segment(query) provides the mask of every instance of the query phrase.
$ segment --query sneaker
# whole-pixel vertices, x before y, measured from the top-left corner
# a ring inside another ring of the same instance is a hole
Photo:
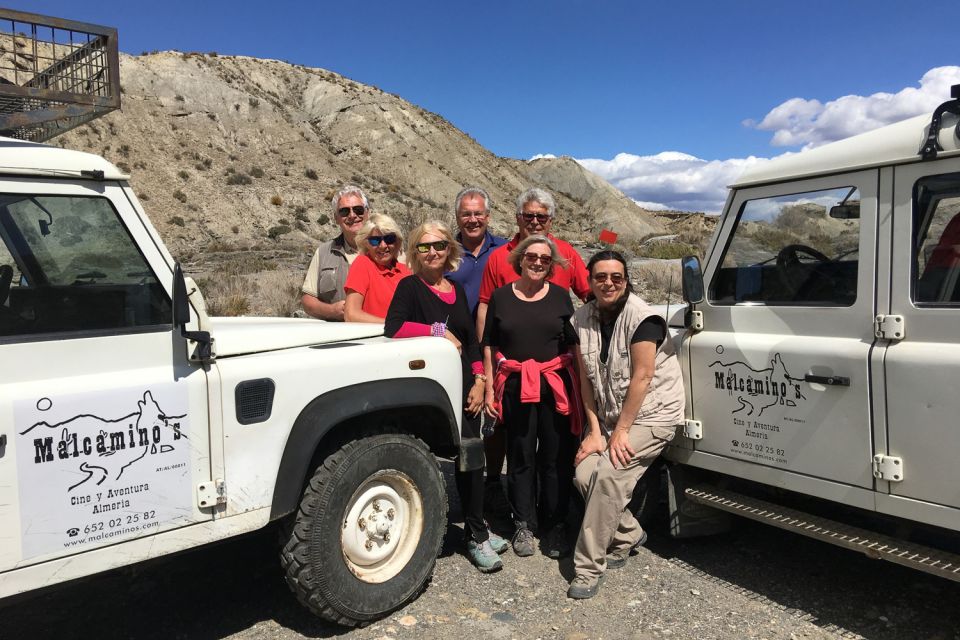
[[[497,554],[501,554],[507,551],[510,547],[510,543],[502,537],[488,530],[488,541],[492,548]]]
[[[518,527],[512,539],[512,544],[515,555],[522,557],[532,556],[535,551],[535,547],[534,536],[532,532],[525,524],[521,523]]]
[[[582,574],[577,574],[571,582],[567,592],[568,597],[574,599],[588,599],[596,596],[604,576],[596,577],[589,576]]]
[[[553,527],[545,538],[541,542],[541,550],[544,555],[552,559],[558,559],[564,557],[569,556],[572,550],[567,532],[566,526],[561,523]]]
[[[472,563],[483,573],[490,573],[498,571],[503,568],[502,562],[497,554],[491,545],[489,540],[479,543],[473,540],[469,540],[467,544],[468,555]]]
[[[606,569],[618,569],[626,565],[629,556],[637,554],[637,549],[645,544],[647,540],[647,535],[646,531],[642,531],[642,535],[638,541],[625,550],[610,552],[606,558]]]

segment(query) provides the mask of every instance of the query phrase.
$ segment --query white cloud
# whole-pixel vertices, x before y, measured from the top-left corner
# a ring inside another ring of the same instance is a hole
[[[929,114],[941,103],[950,98],[950,86],[960,83],[960,66],[944,66],[931,69],[924,74],[917,87],[907,87],[896,93],[876,93],[868,96],[848,95],[823,103],[798,97],[787,100],[773,109],[758,123],[751,120],[744,121],[745,126],[773,132],[771,144],[775,146],[802,146],[810,148],[841,139],[921,114]]]
[[[824,103],[814,99],[792,98],[775,107],[758,123],[751,120],[744,121],[744,126],[773,132],[771,145],[812,147],[841,139],[920,114],[931,114],[936,107],[950,97],[950,86],[960,83],[960,66],[944,66],[931,69],[924,74],[917,87],[907,87],[896,93],[878,93],[868,96],[847,95]],[[708,161],[682,152],[666,151],[650,156],[639,156],[622,152],[611,159],[578,159],[580,164],[617,187],[642,207],[651,210],[671,209],[719,213],[726,199],[726,187],[748,168],[767,161],[762,156]],[[534,157],[554,157],[548,154]]]
[[[725,201],[727,185],[733,182],[745,169],[767,160],[761,158],[731,159],[727,160],[707,161],[685,153],[667,151],[651,156],[640,156],[624,153],[617,154],[612,160],[592,159],[577,159],[582,166],[611,183],[644,208],[652,210],[670,209],[719,213]]]
[[[528,159],[532,161],[540,159],[556,159],[557,157],[556,155],[547,153],[549,154],[537,154]]]

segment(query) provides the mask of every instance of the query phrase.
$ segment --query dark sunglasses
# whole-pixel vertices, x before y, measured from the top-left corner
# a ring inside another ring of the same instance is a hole
[[[421,254],[425,254],[429,252],[432,247],[438,253],[448,249],[449,242],[445,240],[440,241],[418,243],[415,247],[417,252]]]
[[[367,236],[367,242],[373,247],[378,247],[382,242],[388,245],[394,245],[397,241],[398,238],[396,233],[389,233],[381,236]]]
[[[352,212],[357,216],[363,216],[367,210],[365,206],[361,205],[357,205],[350,207],[342,207],[337,210],[338,215],[342,217],[346,217]]]
[[[544,213],[537,214],[525,212],[520,214],[524,221],[529,223],[536,219],[537,223],[544,224],[550,220],[551,216],[548,214],[542,214]]]
[[[622,284],[625,280],[624,274],[618,273],[607,273],[602,272],[598,273],[595,273],[591,276],[594,281],[598,283],[605,283],[608,279],[612,284],[617,285]]]
[[[535,263],[539,261],[543,265],[550,265],[553,260],[552,256],[548,255],[542,255],[530,252],[522,254],[524,259],[531,263]]]

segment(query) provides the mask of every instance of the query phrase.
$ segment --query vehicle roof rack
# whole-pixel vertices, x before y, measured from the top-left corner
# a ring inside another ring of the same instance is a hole
[[[952,100],[947,101],[938,106],[933,113],[927,136],[920,148],[918,152],[924,160],[931,160],[936,158],[939,151],[944,151],[939,142],[939,136],[944,113],[951,113],[960,116],[960,84],[951,86],[951,94]],[[958,120],[956,127],[956,134],[960,139],[960,120]]]
[[[120,107],[119,64],[117,30],[112,28],[0,8],[0,135],[25,140],[41,142],[101,116]]]

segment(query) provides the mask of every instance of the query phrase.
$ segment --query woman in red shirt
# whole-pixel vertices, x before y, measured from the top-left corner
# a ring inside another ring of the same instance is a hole
[[[375,214],[370,216],[356,237],[359,254],[351,265],[345,284],[346,295],[344,312],[345,320],[354,322],[383,323],[398,283],[412,272],[398,258],[403,240],[398,224],[390,217],[383,214]]]

